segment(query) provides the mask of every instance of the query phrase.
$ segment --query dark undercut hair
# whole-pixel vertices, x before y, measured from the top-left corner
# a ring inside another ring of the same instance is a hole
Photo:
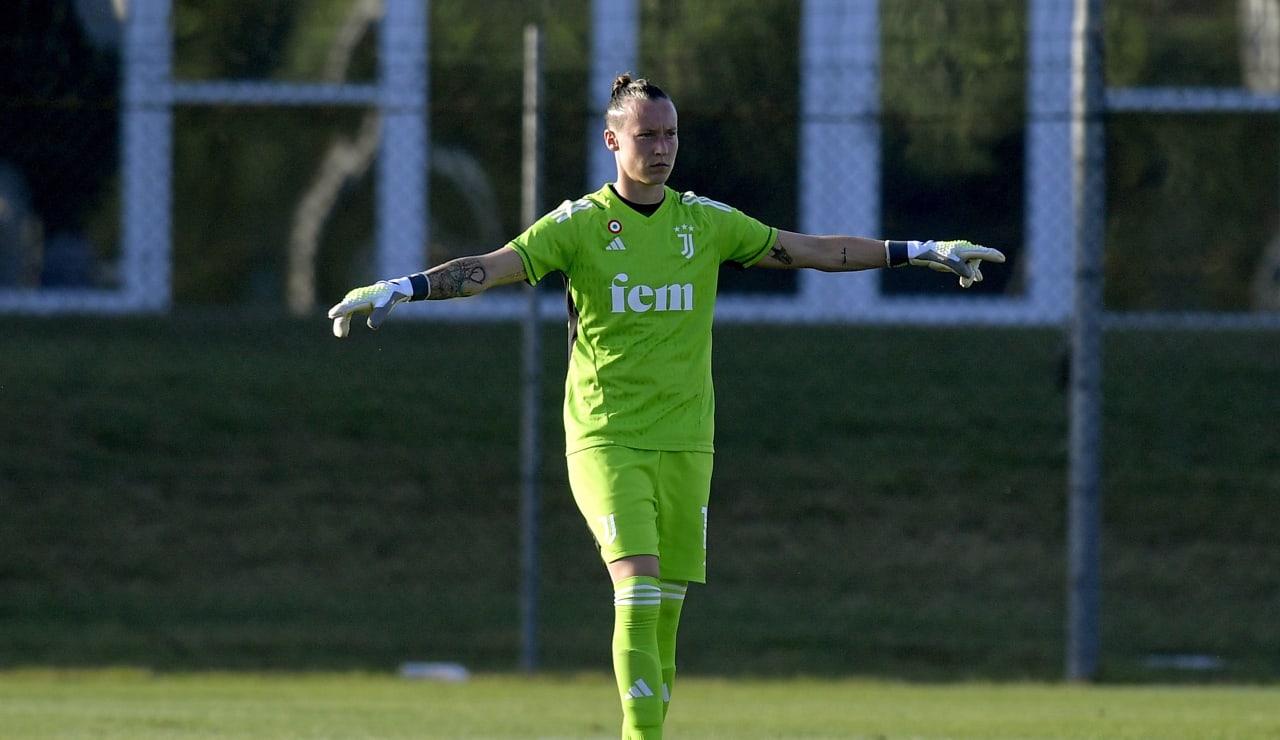
[[[626,114],[625,106],[629,99],[643,100],[670,99],[664,91],[644,78],[637,78],[633,79],[629,72],[616,76],[612,86],[611,97],[604,116],[606,124],[611,129],[620,124],[621,120]]]

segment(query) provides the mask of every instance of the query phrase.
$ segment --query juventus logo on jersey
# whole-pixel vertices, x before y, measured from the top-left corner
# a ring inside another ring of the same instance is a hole
[[[694,255],[694,243],[693,238],[694,226],[687,224],[683,224],[675,228],[675,232],[682,242],[682,248],[681,255],[686,259],[691,259]]]

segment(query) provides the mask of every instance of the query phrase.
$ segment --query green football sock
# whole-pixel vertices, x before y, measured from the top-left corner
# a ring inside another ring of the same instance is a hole
[[[667,713],[674,688],[674,679],[676,672],[676,636],[687,587],[686,583],[663,581],[661,585],[661,602],[657,629],[658,651],[663,681],[662,693],[663,699],[663,717]]]
[[[659,658],[657,635],[661,596],[659,580],[653,577],[637,576],[619,580],[615,585],[614,599],[615,621],[613,640],[613,656],[615,675],[621,696],[623,715],[623,740],[661,740],[663,719],[662,674]]]

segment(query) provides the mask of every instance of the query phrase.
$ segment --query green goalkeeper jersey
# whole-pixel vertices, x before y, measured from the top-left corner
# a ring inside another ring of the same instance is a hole
[[[750,267],[773,246],[777,231],[735,209],[709,199],[667,188],[663,202],[650,216],[643,215],[620,198],[609,185],[598,191],[560,206],[537,221],[509,244],[522,257],[529,281],[534,284],[556,271],[567,276],[571,327],[576,321],[565,388],[564,420],[567,454],[607,443],[648,450],[713,451],[714,401],[711,367],[711,334],[720,265],[727,261]]]

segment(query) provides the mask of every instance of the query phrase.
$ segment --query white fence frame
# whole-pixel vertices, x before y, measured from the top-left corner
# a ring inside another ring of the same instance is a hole
[[[379,31],[379,76],[377,84],[303,84],[262,81],[178,81],[172,77],[172,0],[130,0],[121,57],[123,80],[120,146],[122,150],[122,230],[118,289],[0,289],[0,312],[44,314],[71,313],[165,313],[172,306],[172,111],[175,105],[216,105],[239,104],[291,106],[338,105],[378,109],[381,116],[381,144],[377,172],[377,245],[374,269],[379,274],[403,274],[420,268],[426,258],[427,228],[427,4],[418,0],[384,0],[384,12]]]
[[[1026,203],[1028,226],[1020,255],[1026,288],[1022,295],[933,297],[890,295],[881,292],[877,274],[835,275],[806,270],[799,273],[794,295],[721,295],[717,301],[717,320],[729,322],[931,324],[1062,325],[1071,310],[1072,249],[1071,42],[1072,3],[1059,0],[1031,0]],[[880,234],[880,187],[879,17],[877,0],[807,0],[801,9],[801,97],[799,229],[812,233]],[[640,18],[637,0],[593,0],[592,9],[591,97],[587,140],[589,171],[584,188],[593,190],[614,177],[614,162],[596,134],[611,80],[618,72],[637,68]],[[430,308],[431,319],[512,319],[528,309],[522,297],[493,293]],[[563,299],[547,297],[540,305],[540,314],[555,317],[563,312]],[[856,201],[841,200],[840,193],[869,190],[877,196]],[[838,149],[825,144],[839,139]]]
[[[172,112],[174,105],[344,105],[378,109],[383,117],[377,174],[377,232],[372,274],[382,276],[410,273],[429,263],[427,65],[428,1],[386,0],[379,33],[380,67],[377,84],[301,84],[264,81],[177,81],[172,78],[171,0],[131,0],[122,47],[123,90],[121,132],[123,197],[119,287],[108,289],[0,288],[0,313],[161,313],[172,305]],[[1008,268],[1021,271],[1020,294],[931,297],[883,294],[877,273],[837,276],[801,271],[794,295],[721,295],[717,317],[730,322],[933,323],[1063,326],[1071,312],[1073,193],[1071,121],[1073,0],[1029,0],[1024,245]],[[807,0],[802,4],[799,229],[813,233],[880,234],[879,11],[877,0]],[[587,190],[613,179],[613,161],[595,134],[613,75],[639,61],[639,0],[592,0]],[[1243,89],[1132,88],[1106,90],[1106,112],[1280,112],[1280,96],[1255,94]],[[501,292],[432,306],[430,311],[405,309],[405,316],[441,320],[506,320],[525,314],[529,305],[523,296]],[[1194,325],[1218,327],[1280,325],[1280,317],[1253,313],[1182,316]],[[1168,316],[1107,314],[1108,326],[1168,324]],[[549,318],[562,312],[562,300],[547,296],[538,309]],[[869,190],[875,195],[852,203],[839,193]],[[842,147],[824,145],[836,136]]]

